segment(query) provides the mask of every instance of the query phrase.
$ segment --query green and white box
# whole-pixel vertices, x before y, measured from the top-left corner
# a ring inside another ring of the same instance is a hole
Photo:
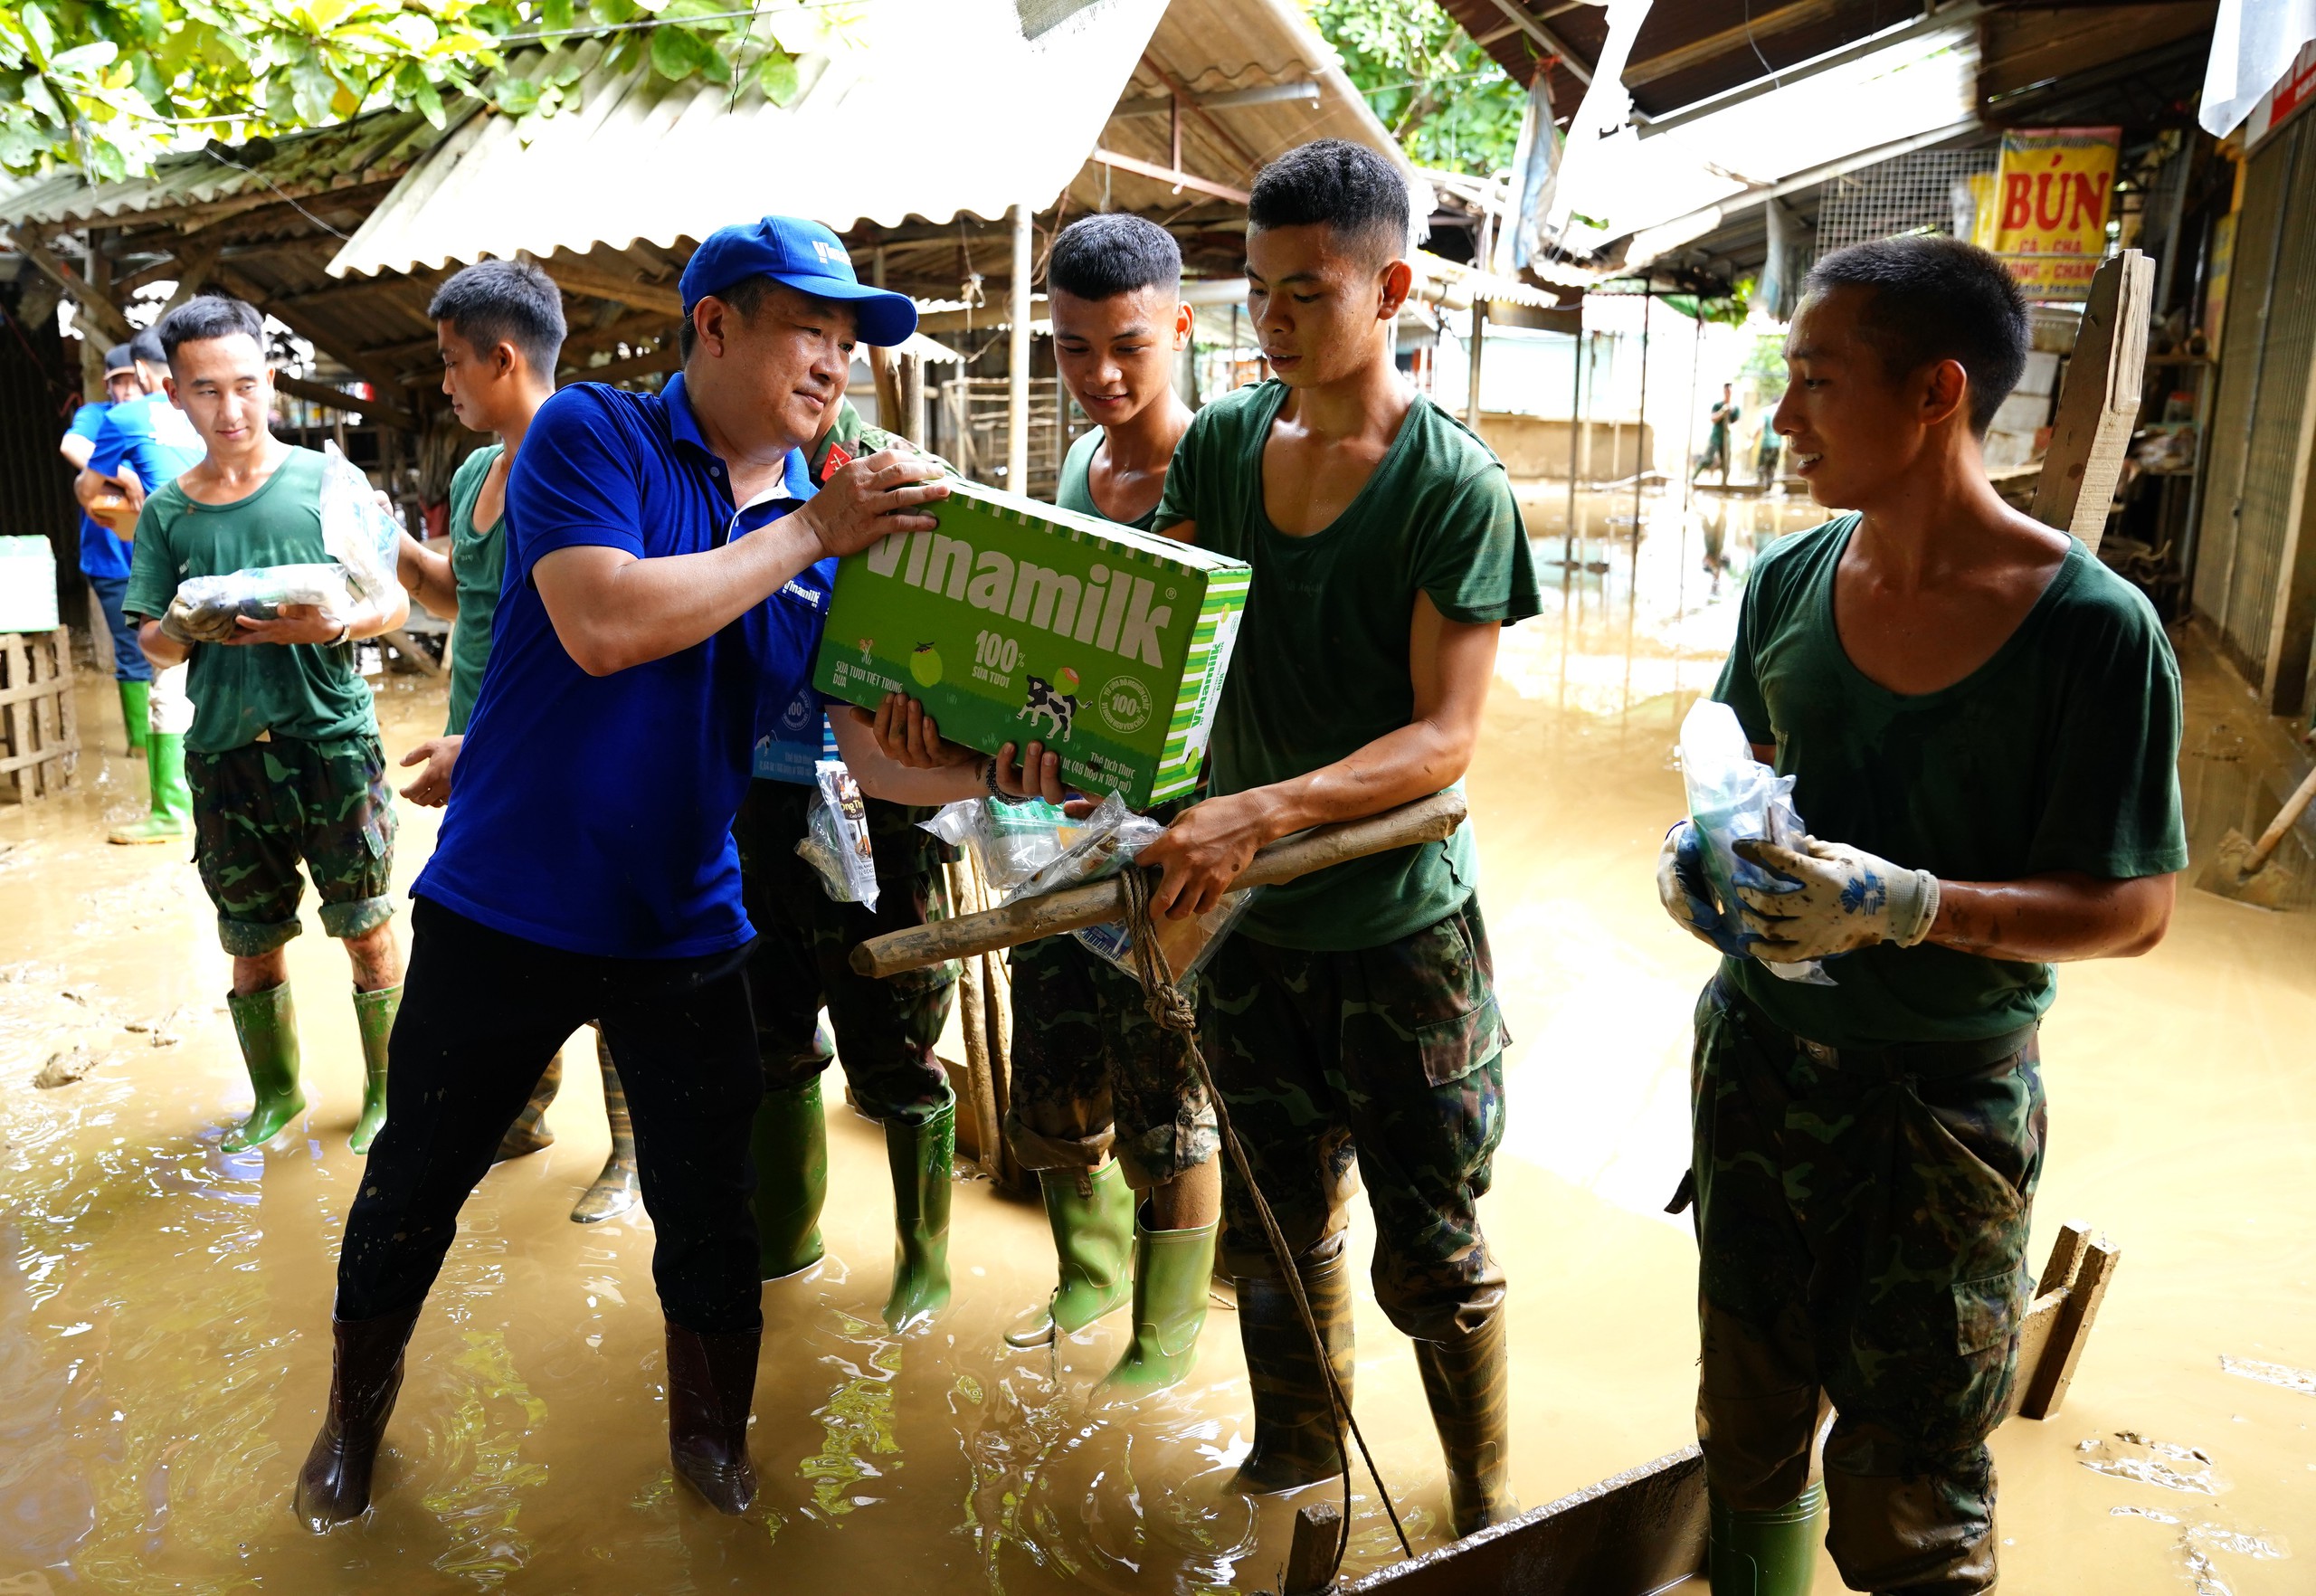
[[[1038,740],[1060,755],[1064,781],[1088,792],[1115,791],[1137,809],[1189,793],[1197,784],[1251,576],[1246,564],[1165,537],[953,479],[950,498],[934,507],[937,530],[895,536],[840,562],[814,684],[823,695],[872,709],[894,690],[919,699],[938,722],[943,737],[989,753]]]

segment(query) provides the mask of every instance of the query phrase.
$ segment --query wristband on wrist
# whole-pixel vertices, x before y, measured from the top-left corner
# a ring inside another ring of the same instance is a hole
[[[982,766],[982,783],[992,798],[1009,805],[1017,805],[1031,802],[1033,795],[1015,796],[1005,792],[998,783],[996,775],[998,762],[994,755],[986,758]]]

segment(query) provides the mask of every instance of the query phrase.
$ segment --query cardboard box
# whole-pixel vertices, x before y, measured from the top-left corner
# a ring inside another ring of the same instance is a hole
[[[38,536],[0,536],[0,632],[49,632],[60,626],[54,556],[48,537]]]
[[[935,507],[938,530],[890,537],[840,563],[813,685],[824,695],[873,709],[888,691],[902,691],[924,703],[946,738],[987,753],[1039,739],[1060,755],[1065,782],[1087,792],[1116,791],[1137,809],[1191,792],[1197,784],[1251,575],[1247,565],[1188,545],[954,479],[950,498]]]

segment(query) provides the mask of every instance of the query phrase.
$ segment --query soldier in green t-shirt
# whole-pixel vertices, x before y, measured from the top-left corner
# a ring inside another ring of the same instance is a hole
[[[1398,167],[1366,147],[1328,139],[1291,151],[1257,176],[1248,210],[1249,309],[1275,378],[1215,400],[1198,413],[1176,451],[1156,515],[1156,528],[1250,563],[1254,579],[1208,755],[1212,796],[1185,812],[1140,858],[1162,868],[1153,913],[1206,913],[1262,845],[1315,824],[1372,815],[1458,783],[1473,755],[1501,631],[1540,609],[1526,534],[1504,469],[1479,438],[1397,375],[1389,335],[1410,287],[1409,195]],[[1451,840],[1346,863],[1262,892],[1202,975],[1201,1042],[1264,1195],[1276,1213],[1345,1392],[1353,1368],[1346,1204],[1357,1166],[1377,1222],[1372,1277],[1380,1306],[1415,1346],[1448,1467],[1450,1518],[1461,1535],[1516,1512],[1509,1485],[1504,1284],[1476,1218],[1503,1127],[1502,1023],[1476,888],[1477,851],[1467,824]],[[1340,1468],[1324,1378],[1247,1192],[1226,1167],[1226,1260],[1239,1281],[1239,1315],[1256,1411],[1256,1439],[1238,1479],[1254,1491],[1294,1488]]]
[[[504,509],[507,478],[532,418],[555,390],[554,375],[566,329],[558,287],[528,261],[491,260],[463,269],[443,283],[430,303],[443,370],[442,388],[460,423],[499,440],[471,452],[452,475],[447,506],[448,556],[404,535],[396,572],[404,588],[428,611],[453,622],[446,734],[420,743],[400,763],[425,766],[402,793],[416,804],[443,805],[489,653],[504,567]],[[571,1212],[574,1223],[600,1222],[629,1210],[639,1198],[631,1124],[622,1087],[599,1031],[594,1040],[612,1143],[604,1165]],[[559,1050],[496,1152],[499,1161],[541,1150],[555,1139],[543,1118],[558,1092],[564,1063]]]
[[[1668,835],[1658,876],[1667,912],[1726,955],[1697,1004],[1691,1193],[1700,1249],[1700,1430],[1711,1507],[1713,1584],[1774,1596],[1806,1592],[1820,1533],[1851,1588],[1962,1594],[1995,1588],[1994,1483],[1986,1439],[2008,1410],[2026,1293],[2026,1248],[2046,1124],[2036,1032],[2061,960],[2137,955],[2160,941],[2186,855],[2176,770],[2182,712],[2177,664],[2152,606],[2076,540],[2008,508],[1986,481],[1979,440],[2024,366],[2028,315],[1999,260],[1954,239],[1907,237],[1846,249],[1818,262],[1786,345],[1791,381],[1773,420],[1818,503],[1856,512],[1777,543],[1751,569],[1733,649],[1717,688],[1761,758],[1795,780],[1792,799],[1811,835],[1792,847],[1740,841],[1739,905],[1714,902],[1690,822]],[[1770,964],[1824,960],[1822,984],[1781,978]],[[1813,1479],[1812,1442],[1827,1403],[1837,1414]]]
[[[386,1041],[401,993],[402,965],[387,891],[395,820],[369,689],[355,669],[353,642],[403,624],[408,600],[358,600],[341,616],[310,604],[282,604],[273,618],[233,617],[233,634],[195,641],[173,603],[185,579],[327,561],[320,509],[324,457],[279,442],[268,430],[272,391],[261,313],[239,300],[204,295],[167,314],[156,329],[169,364],[168,392],[204,442],[206,455],[182,476],[150,491],[139,518],[124,611],[144,618],[139,641],[147,656],[164,668],[188,660],[194,721],[185,738],[198,867],[233,967],[229,1007],[256,1097],[250,1118],[223,1140],[229,1151],[264,1145],[305,1108],[284,945],[299,932],[300,860],[315,883],[324,930],[346,943],[365,1067],[365,1097],[348,1145],[365,1153],[384,1121]]]

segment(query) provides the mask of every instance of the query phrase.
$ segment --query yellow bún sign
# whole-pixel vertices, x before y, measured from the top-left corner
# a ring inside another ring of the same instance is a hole
[[[2038,300],[2082,300],[2088,298],[2093,276],[2106,252],[2109,211],[2118,160],[2120,128],[2065,128],[2006,133],[1992,198],[1993,249],[2008,264],[2028,299]]]

